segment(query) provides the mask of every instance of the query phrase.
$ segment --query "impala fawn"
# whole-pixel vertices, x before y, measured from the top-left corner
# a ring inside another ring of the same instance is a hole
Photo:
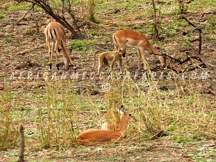
[[[95,143],[108,142],[118,141],[124,137],[128,122],[131,120],[135,120],[135,118],[125,110],[124,106],[121,106],[119,112],[120,110],[121,117],[120,115],[119,129],[117,130],[99,130],[93,129],[85,131],[81,133],[77,136],[77,141],[81,142],[83,144],[87,145]]]
[[[124,72],[123,71],[122,66],[122,56],[124,56],[125,52],[124,50],[117,50],[119,51],[115,50],[117,51],[108,51],[100,53],[98,57],[98,63],[99,61],[98,69],[98,73],[96,74],[100,75],[100,74],[105,67],[109,65],[109,60],[111,63],[110,68],[110,72],[112,72],[115,62],[117,62],[120,69],[120,73]],[[100,51],[95,51],[94,55],[94,59],[95,59],[95,55]]]

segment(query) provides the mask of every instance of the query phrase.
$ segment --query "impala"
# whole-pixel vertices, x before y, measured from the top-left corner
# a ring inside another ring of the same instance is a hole
[[[101,121],[102,121],[101,124],[101,129],[104,130],[117,130],[119,127],[120,120],[120,116],[119,111],[115,110],[108,110],[106,114],[103,115]]]
[[[112,110],[108,110],[107,113],[102,116],[101,123],[101,129],[104,130],[117,130],[119,129],[120,117],[121,112],[117,111],[118,110],[110,109]],[[136,121],[137,119],[132,115],[131,114],[131,118],[130,120]]]
[[[83,144],[88,145],[96,143],[106,142],[110,142],[117,141],[123,138],[124,137],[128,122],[132,119],[132,115],[127,112],[124,107],[125,106],[121,106],[120,110],[119,110],[121,114],[120,119],[119,125],[119,129],[117,130],[99,130],[93,129],[85,131],[81,133],[77,136],[77,141],[81,142]]]
[[[138,69],[140,70],[141,67],[140,62],[141,56],[143,61],[145,71],[147,69],[146,65],[145,54],[144,50],[148,50],[151,53],[158,55],[158,57],[162,65],[165,66],[166,64],[164,57],[162,56],[161,55],[159,51],[149,43],[148,39],[142,34],[139,33],[132,30],[118,30],[120,31],[116,31],[112,36],[113,42],[116,48],[118,48],[118,50],[125,50],[126,47],[132,47],[137,48],[139,49],[138,58]]]
[[[115,51],[108,51],[100,53],[98,57],[98,64],[99,62],[98,69],[98,73],[96,74],[100,75],[100,74],[105,67],[109,65],[109,60],[111,63],[110,68],[110,72],[114,71],[113,70],[113,69],[115,62],[117,62],[120,69],[121,74],[123,72],[122,65],[122,55],[126,52],[124,51],[120,51],[122,50],[118,51],[117,50]],[[95,51],[94,55],[94,59],[95,59],[95,55],[100,51]]]
[[[63,27],[60,23],[56,22],[51,22],[45,27],[44,32],[46,38],[46,42],[48,47],[49,61],[50,71],[52,67],[52,59],[53,53],[55,53],[56,59],[56,66],[59,71],[59,67],[58,56],[59,50],[58,50],[60,45],[61,45],[64,58],[64,61],[66,69],[70,68],[69,67],[69,62],[72,66],[72,60],[68,51],[66,48],[66,35]]]

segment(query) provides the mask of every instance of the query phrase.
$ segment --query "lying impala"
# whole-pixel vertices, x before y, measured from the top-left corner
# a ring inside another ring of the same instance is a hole
[[[64,58],[64,61],[66,69],[70,68],[69,67],[69,62],[72,66],[72,61],[69,53],[67,49],[66,48],[66,35],[63,26],[57,22],[51,22],[45,27],[44,32],[46,39],[46,41],[48,48],[49,59],[50,71],[52,67],[52,59],[53,53],[55,53],[56,59],[56,66],[59,71],[59,69],[58,54],[56,54],[60,52],[58,50],[60,45],[61,45]]]
[[[120,127],[120,116],[121,112],[115,110],[111,110],[111,112],[107,112],[102,118],[101,126],[101,130],[118,130]],[[137,120],[132,114],[130,120],[137,121]]]
[[[128,122],[132,119],[135,119],[132,115],[127,112],[126,111],[124,107],[125,106],[121,106],[120,110],[119,110],[121,114],[120,119],[119,127],[121,127],[117,130],[97,130],[93,129],[85,131],[81,133],[77,136],[77,141],[81,142],[82,144],[89,145],[95,143],[108,142],[117,141],[123,138],[124,137]]]
[[[163,67],[164,66],[166,65],[165,58],[164,60],[163,56],[160,56],[160,52],[154,47],[150,44],[147,38],[143,35],[137,32],[130,30],[118,30],[120,31],[116,31],[112,36],[112,37],[114,44],[118,49],[119,50],[125,50],[126,46],[128,47],[132,47],[137,48],[139,49],[138,58],[138,69],[140,70],[141,67],[140,62],[141,56],[144,64],[144,69],[146,70],[147,67],[146,66],[145,54],[144,50],[148,50],[151,53],[157,54],[160,61]]]

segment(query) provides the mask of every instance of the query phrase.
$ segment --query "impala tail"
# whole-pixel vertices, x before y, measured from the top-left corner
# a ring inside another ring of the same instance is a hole
[[[54,52],[55,54],[56,62],[56,66],[59,71],[59,64],[58,55],[60,51],[59,46],[61,45],[64,58],[65,61],[64,62],[67,70],[69,66],[69,63],[72,64],[72,61],[70,57],[69,53],[66,48],[66,35],[63,26],[57,22],[51,22],[45,27],[44,32],[46,38],[46,42],[48,47],[49,60],[50,68],[51,71],[52,65],[52,59]]]

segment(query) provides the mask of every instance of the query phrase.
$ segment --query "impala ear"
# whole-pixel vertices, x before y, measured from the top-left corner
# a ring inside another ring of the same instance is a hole
[[[124,106],[122,104],[120,108],[119,107],[119,112],[122,114],[126,114],[126,110]]]

